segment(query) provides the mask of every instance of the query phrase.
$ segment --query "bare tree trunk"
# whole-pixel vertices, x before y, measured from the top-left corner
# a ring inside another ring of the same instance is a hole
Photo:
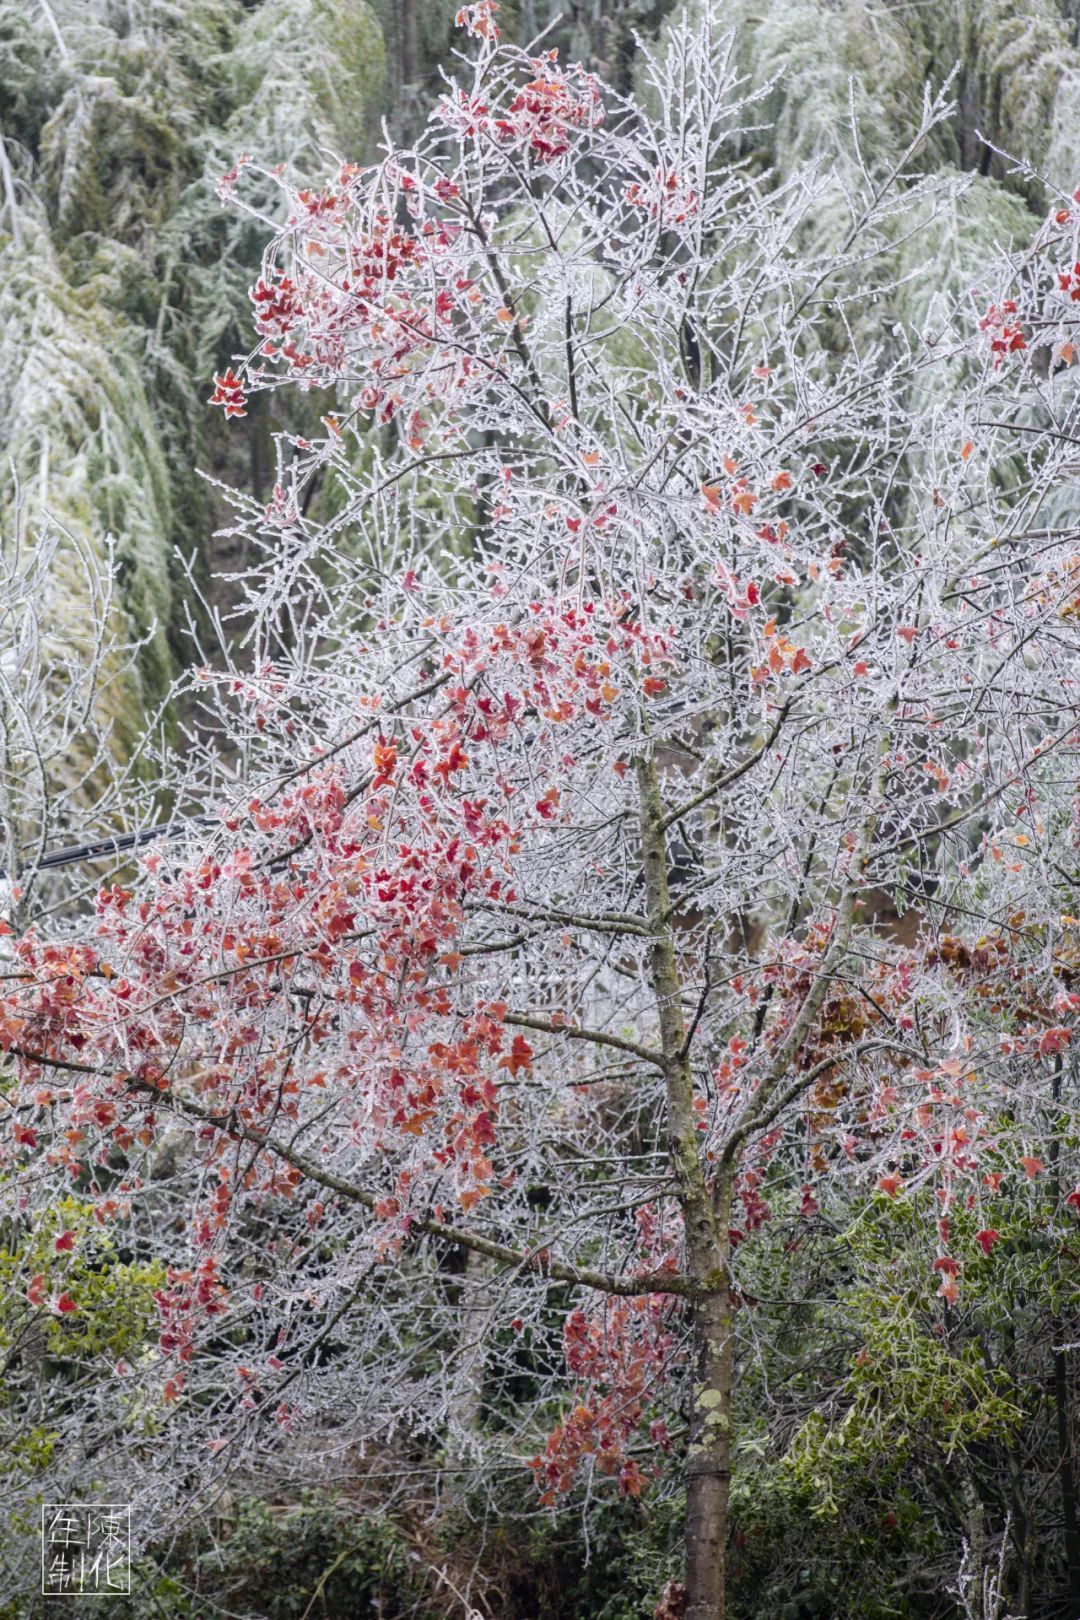
[[[695,1379],[690,1442],[686,1470],[687,1489],[686,1548],[686,1620],[722,1620],[725,1612],[726,1549],[730,1471],[733,1368],[733,1327],[730,1289],[726,1286],[694,1306]]]
[[[669,890],[669,861],[663,829],[663,809],[655,760],[644,756],[637,767],[641,807],[642,862],[651,935],[650,979],[656,1001],[665,1071],[669,1146],[684,1220],[687,1270],[699,1290],[693,1304],[694,1378],[690,1435],[686,1467],[687,1505],[685,1540],[687,1620],[723,1620],[725,1609],[725,1554],[731,1442],[732,1344],[732,1303],[726,1251],[730,1178],[725,1178],[715,1204],[704,1175],[693,1109],[693,1081]]]

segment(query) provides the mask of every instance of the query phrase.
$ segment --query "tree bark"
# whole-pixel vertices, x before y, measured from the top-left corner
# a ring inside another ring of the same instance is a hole
[[[641,811],[642,862],[651,939],[650,980],[657,1007],[666,1086],[668,1142],[684,1221],[687,1272],[695,1285],[692,1307],[694,1372],[690,1432],[685,1473],[687,1496],[685,1539],[686,1620],[723,1620],[725,1609],[725,1557],[730,1468],[733,1364],[732,1307],[727,1248],[730,1177],[724,1177],[716,1198],[707,1183],[701,1159],[693,1107],[693,1080],[669,890],[669,861],[663,829],[664,815],[655,760],[644,755],[637,764]]]
[[[726,1551],[732,1431],[733,1321],[731,1291],[725,1278],[723,1285],[695,1304],[693,1311],[695,1374],[686,1478],[687,1487],[686,1546],[686,1620],[724,1620],[726,1587]]]

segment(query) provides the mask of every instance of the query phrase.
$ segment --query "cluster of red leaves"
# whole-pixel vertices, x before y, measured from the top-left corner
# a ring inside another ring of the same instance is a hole
[[[1080,620],[1080,553],[1062,558],[1053,568],[1038,575],[1032,582],[1029,592],[1031,603],[1040,608],[1056,606],[1059,617],[1069,621]]]
[[[39,1308],[48,1303],[50,1309],[57,1315],[71,1314],[78,1310],[78,1303],[68,1291],[60,1291],[47,1298],[46,1278],[42,1272],[32,1278],[27,1288],[26,1295],[27,1302],[33,1307]]]
[[[585,1461],[591,1458],[603,1474],[618,1478],[621,1494],[637,1497],[645,1489],[649,1478],[627,1449],[637,1434],[664,1452],[671,1443],[663,1420],[646,1421],[651,1405],[681,1355],[672,1325],[679,1304],[667,1295],[647,1294],[628,1298],[611,1297],[600,1300],[592,1310],[574,1309],[566,1319],[563,1335],[566,1366],[576,1382],[574,1406],[548,1436],[544,1451],[529,1462],[545,1506],[571,1489]],[[677,1248],[652,1205],[641,1208],[635,1216],[643,1269],[677,1269]]]
[[[1073,210],[1068,207],[1063,207],[1054,211],[1054,220],[1057,225],[1066,225],[1072,222],[1074,216]],[[1080,203],[1080,188],[1073,195],[1073,203]]]
[[[413,231],[396,224],[385,211],[367,219],[357,209],[353,174],[343,172],[343,182],[336,190],[298,193],[293,226],[299,248],[292,274],[268,270],[252,290],[256,327],[261,337],[260,358],[283,366],[306,384],[334,382],[343,375],[369,374],[358,403],[389,420],[401,401],[393,389],[415,358],[428,354],[441,328],[450,322],[468,285],[448,257],[457,227],[425,217]],[[452,382],[460,387],[468,369],[460,366]],[[263,369],[252,367],[252,376],[261,377]]]
[[[791,526],[785,517],[779,515],[785,495],[795,487],[795,478],[787,469],[779,469],[771,477],[765,494],[751,487],[748,478],[739,475],[738,464],[726,453],[721,460],[728,481],[726,491],[720,484],[702,483],[701,493],[707,514],[723,517],[732,512],[742,532],[772,549],[766,566],[773,583],[791,588],[801,583],[791,548]],[[761,684],[788,670],[798,674],[811,667],[807,652],[777,637],[775,620],[771,617],[762,629],[766,642],[766,662],[751,668],[751,680]],[[759,584],[752,579],[743,587],[738,576],[721,561],[715,565],[714,576],[726,595],[733,619],[746,620],[749,610],[761,603]],[[829,556],[806,565],[810,578],[816,581],[824,575],[836,576],[843,570],[842,543]],[[754,408],[750,404],[742,408],[748,426],[755,422]],[[763,513],[755,511],[763,500],[769,505],[770,521],[761,521]],[[825,472],[824,464],[815,463],[811,469],[817,477]],[[769,367],[756,368],[762,377],[769,376]]]
[[[210,404],[224,407],[226,418],[246,416],[246,395],[243,382],[229,367],[224,374],[214,374],[215,389],[209,400]]]
[[[577,62],[561,69],[557,64],[557,52],[553,50],[532,63],[540,76],[528,83],[512,100],[504,116],[495,119],[495,128],[500,137],[523,145],[540,164],[550,163],[566,154],[570,148],[570,137],[573,130],[594,130],[603,122],[604,112],[599,81]]]
[[[1076,261],[1071,267],[1063,271],[1058,272],[1058,280],[1059,290],[1068,297],[1071,302],[1080,302],[1080,261]]]
[[[775,618],[770,618],[762,628],[766,649],[765,663],[751,667],[751,682],[765,685],[770,679],[789,673],[797,676],[812,669],[811,660],[805,648],[792,642],[777,629]]]
[[[750,610],[760,605],[761,599],[758,584],[752,579],[744,583],[739,576],[729,569],[721,561],[714,565],[714,576],[724,592],[732,618],[738,621],[745,621],[748,617]]]
[[[661,678],[648,672],[665,668],[670,660],[667,638],[644,628],[631,609],[629,595],[613,603],[531,603],[528,619],[514,625],[497,625],[492,633],[464,632],[458,649],[444,658],[444,666],[465,680],[481,672],[496,657],[516,672],[521,691],[501,718],[489,698],[468,698],[479,710],[481,740],[498,737],[517,719],[523,702],[550,723],[563,723],[583,714],[605,720],[628,677],[649,696],[664,687]],[[450,701],[456,701],[465,688],[453,688]]]
[[[162,1352],[184,1363],[192,1358],[196,1330],[206,1319],[221,1315],[227,1310],[227,1292],[218,1280],[219,1261],[208,1253],[198,1263],[194,1270],[169,1270],[168,1287],[154,1292],[161,1322],[159,1341]]]
[[[494,15],[501,7],[493,0],[477,0],[477,3],[469,4],[461,8],[456,14],[455,20],[456,26],[464,28],[471,36],[494,43],[500,38],[500,31],[494,20]]]
[[[979,329],[988,334],[995,367],[999,366],[1005,355],[1026,349],[1027,345],[1022,327],[1017,319],[1017,305],[1014,299],[1007,299],[998,304],[991,304],[979,323]]]
[[[231,169],[221,176],[216,185],[216,191],[220,200],[225,202],[231,199],[234,187],[243,169],[251,164],[252,160],[251,155],[245,152],[241,154]]]
[[[271,799],[252,799],[224,814],[228,853],[216,854],[211,840],[195,858],[170,868],[158,850],[147,856],[139,889],[108,888],[98,896],[94,943],[44,945],[31,933],[13,943],[14,976],[0,995],[0,1036],[16,1067],[17,1087],[9,1096],[10,1153],[41,1152],[76,1177],[117,1150],[151,1145],[175,1098],[192,1100],[195,1134],[207,1166],[202,1203],[192,1213],[193,1241],[208,1262],[239,1198],[294,1199],[305,1178],[296,1166],[264,1152],[238,1185],[228,1151],[237,1131],[257,1137],[300,1120],[313,1097],[335,1106],[338,1131],[387,1165],[376,1245],[386,1254],[407,1235],[416,1203],[452,1197],[466,1212],[494,1188],[501,1084],[529,1071],[534,1053],[525,1035],[506,1025],[507,1006],[478,998],[461,972],[466,905],[515,902],[515,856],[561,814],[559,790],[525,791],[534,777],[571,768],[558,735],[567,721],[605,726],[617,701],[638,702],[668,658],[666,641],[637,622],[626,600],[610,602],[539,600],[515,623],[427,628],[444,645],[427,713],[403,722],[369,720],[348,767],[314,766]],[[173,1278],[161,1297],[163,1349],[184,1359],[215,1298],[212,1276]],[[236,694],[274,724],[273,680],[267,678]],[[515,786],[515,750],[521,753],[523,724],[529,731],[529,766]],[[51,1066],[77,1066],[61,1089],[43,1085]]]
[[[627,203],[668,227],[684,224],[699,212],[699,199],[697,190],[675,169],[657,169],[648,182],[633,182],[626,188],[625,195]]]
[[[561,67],[555,49],[533,60],[531,65],[536,77],[520,88],[503,108],[492,106],[459,90],[439,103],[438,115],[441,121],[464,139],[485,135],[504,145],[512,145],[538,166],[552,165],[569,153],[574,133],[594,130],[604,122],[604,108],[599,80],[576,62]]]

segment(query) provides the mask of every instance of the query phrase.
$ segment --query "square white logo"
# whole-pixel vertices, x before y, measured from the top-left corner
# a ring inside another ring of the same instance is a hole
[[[43,1504],[41,1527],[42,1562],[42,1594],[48,1596],[120,1595],[130,1593],[130,1507],[126,1504]]]

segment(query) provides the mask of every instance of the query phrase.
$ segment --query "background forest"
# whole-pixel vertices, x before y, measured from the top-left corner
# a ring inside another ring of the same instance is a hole
[[[406,141],[437,94],[454,48],[454,0],[0,0],[0,547],[7,554],[49,532],[42,635],[48,657],[89,659],[104,631],[130,651],[111,664],[95,701],[99,735],[87,753],[70,728],[36,759],[47,801],[20,794],[26,739],[3,730],[0,811],[5,870],[32,867],[40,850],[115,831],[121,801],[149,822],[174,808],[155,799],[152,750],[132,751],[150,717],[171,737],[191,721],[166,695],[230,601],[226,576],[236,557],[220,485],[268,501],[276,478],[276,432],[301,433],[329,407],[320,394],[256,393],[240,422],[207,409],[213,378],[252,346],[250,297],[267,233],[216,199],[215,183],[245,152],[300,179],[322,173],[329,154],[362,163],[375,155],[383,126]],[[1077,1337],[1075,1272],[1020,1222],[971,1309],[966,1342],[950,1356],[934,1336],[929,1312],[883,1318],[865,1276],[905,1239],[903,1211],[877,1209],[840,1244],[824,1225],[796,1245],[783,1222],[761,1238],[760,1344],[739,1385],[741,1458],[733,1499],[732,1613],[757,1620],[984,1615],[954,1584],[962,1545],[1004,1533],[1017,1612],[1033,1620],[1080,1617],[1080,1523],[1076,1501],[1076,1355],[1059,1348]],[[679,1493],[607,1503],[586,1523],[573,1504],[556,1515],[533,1508],[519,1480],[486,1479],[488,1513],[446,1484],[455,1471],[419,1446],[368,1461],[362,1476],[332,1492],[240,1478],[205,1523],[148,1556],[144,1572],[155,1615],[182,1620],[222,1613],[285,1620],[458,1616],[463,1582],[497,1620],[645,1620],[678,1562]],[[1045,180],[1072,192],[1080,177],[1080,0],[689,0],[735,33],[737,61],[755,85],[774,80],[748,162],[783,179],[807,161],[854,166],[853,126],[869,162],[885,170],[905,153],[928,80],[937,87],[954,68],[955,117],[934,130],[923,161],[969,179],[936,241],[936,278],[943,295],[968,286],[993,248],[1027,240],[1046,212]],[[501,27],[523,43],[538,32],[625,92],[635,87],[638,35],[662,41],[675,8],[670,0],[504,0]],[[934,321],[933,307],[913,308],[903,281],[863,319]],[[0,618],[0,705],[21,619],[9,600]],[[118,1348],[141,1331],[137,1294],[154,1280],[131,1268],[131,1322],[117,1325]],[[840,208],[817,214],[818,250],[844,230]],[[112,585],[88,613],[86,581],[103,568]],[[860,1345],[872,1347],[876,1372],[852,1367]],[[33,1445],[0,1466],[33,1471]],[[314,517],[335,500],[329,484],[314,491]],[[19,1601],[6,1608],[0,1545],[0,1615],[22,1615]],[[0,1304],[0,1349],[14,1340]]]

